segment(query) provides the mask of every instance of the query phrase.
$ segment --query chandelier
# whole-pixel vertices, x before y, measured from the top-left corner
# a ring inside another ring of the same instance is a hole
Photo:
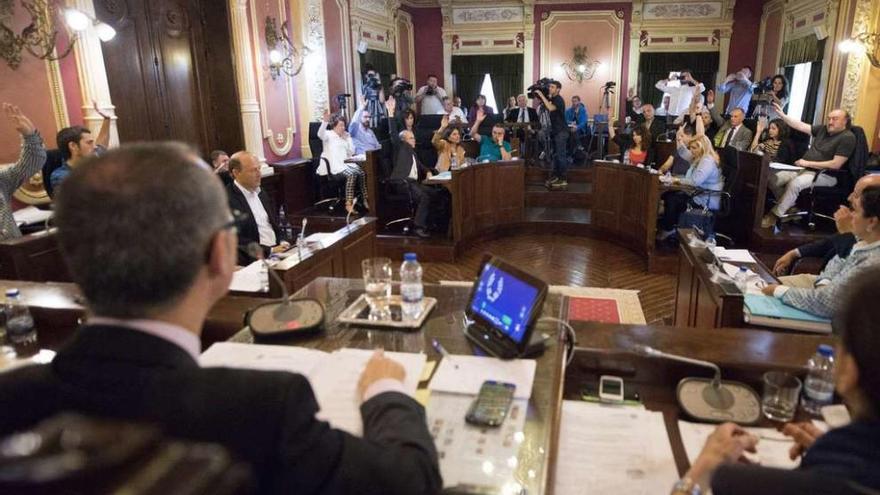
[[[279,32],[275,18],[267,16],[265,27],[265,39],[267,48],[269,52],[269,71],[273,80],[283,73],[291,77],[299,74],[302,69],[305,57],[311,52],[307,45],[299,49],[293,44],[288,33],[288,23],[284,21]]]

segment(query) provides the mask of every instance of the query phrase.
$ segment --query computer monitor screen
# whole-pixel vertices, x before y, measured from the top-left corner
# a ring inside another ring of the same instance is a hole
[[[536,287],[504,270],[490,263],[485,263],[471,299],[470,310],[516,343],[520,343],[526,333],[534,306],[537,302],[540,290]]]

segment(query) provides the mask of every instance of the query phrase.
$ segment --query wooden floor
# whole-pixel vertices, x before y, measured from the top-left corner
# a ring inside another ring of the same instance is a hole
[[[552,285],[565,285],[587,287],[601,287],[639,290],[641,303],[648,324],[672,324],[676,283],[675,275],[647,274],[644,260],[639,256],[619,246],[603,241],[586,238],[555,235],[517,235],[486,242],[467,249],[456,263],[423,262],[425,282],[436,283],[442,280],[473,280],[483,256],[487,252],[500,256],[517,266],[534,274]]]

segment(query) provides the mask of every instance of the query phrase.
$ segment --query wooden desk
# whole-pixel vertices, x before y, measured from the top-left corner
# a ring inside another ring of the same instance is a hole
[[[0,242],[0,279],[38,281],[71,281],[66,264],[61,255],[56,236],[57,229],[53,228],[12,239]]]
[[[478,236],[501,226],[518,223],[523,220],[525,204],[525,163],[521,160],[513,160],[477,164],[451,171],[451,180],[429,180],[424,183],[442,185],[450,191],[452,204],[450,226],[453,241],[459,249]]]
[[[691,328],[592,324],[575,322],[574,326],[579,346],[590,350],[577,352],[571,364],[566,368],[564,392],[565,399],[579,399],[585,386],[598,384],[599,375],[608,374],[623,377],[626,389],[638,391],[647,409],[663,412],[669,439],[679,472],[682,476],[690,466],[680,437],[677,423],[679,419],[690,419],[683,415],[675,399],[675,392],[678,381],[688,376],[711,377],[713,372],[709,369],[662,359],[643,357],[629,352],[631,344],[646,344],[659,350],[712,362],[720,366],[724,379],[737,380],[752,386],[758,394],[762,393],[762,373],[771,370],[781,370],[803,376],[806,372],[805,365],[820,344],[836,344],[836,337],[772,332],[759,330],[722,328],[711,333]],[[771,426],[770,421],[764,421],[762,426]]]
[[[593,202],[593,226],[602,233],[610,237],[616,242],[646,257],[648,270],[650,271],[655,247],[656,227],[661,186],[658,175],[652,173],[646,168],[605,161],[594,161],[594,171],[593,188],[595,198]]]
[[[300,254],[295,247],[291,249],[292,255],[278,262],[274,269],[285,284],[290,294],[297,291],[316,278],[321,277],[335,277],[358,278],[362,277],[361,260],[376,256],[376,218],[366,217],[355,220],[349,225],[338,229],[322,240],[320,249],[306,249]],[[270,292],[264,295],[271,297],[279,297],[283,294],[274,279],[270,278]]]
[[[34,318],[40,346],[46,349],[57,350],[70,338],[86,317],[86,310],[80,289],[74,283],[50,282],[35,282],[15,280],[0,280],[0,292],[4,293],[8,288],[19,288],[22,298],[28,306]],[[202,348],[205,349],[215,342],[226,340],[242,328],[245,312],[250,308],[264,302],[264,298],[225,296],[211,309],[204,324],[201,337]]]
[[[674,325],[678,327],[712,328],[745,326],[743,315],[743,295],[731,280],[713,281],[711,273],[707,265],[711,260],[705,247],[691,247],[687,241],[694,232],[690,229],[679,229],[679,266],[674,319]],[[759,262],[745,265],[757,273],[767,282],[776,281],[768,268]]]
[[[353,280],[320,278],[300,290],[297,295],[318,298],[326,309],[326,330],[320,335],[301,338],[273,339],[262,343],[297,345],[330,351],[345,347],[370,349],[381,347],[390,351],[427,353],[430,361],[441,358],[431,345],[431,339],[435,338],[453,354],[473,354],[473,349],[463,334],[463,311],[468,299],[470,288],[433,285],[425,285],[425,295],[438,298],[438,304],[421,330],[414,332],[404,332],[371,329],[335,323],[336,316],[364,292],[362,280]],[[534,386],[528,409],[525,430],[525,438],[520,449],[515,481],[523,485],[526,493],[533,494],[551,493],[555,461],[561,403],[563,360],[561,346],[553,345],[538,359]],[[562,297],[551,294],[544,304],[543,315],[560,317]],[[250,331],[244,330],[231,339],[240,342],[254,342]]]

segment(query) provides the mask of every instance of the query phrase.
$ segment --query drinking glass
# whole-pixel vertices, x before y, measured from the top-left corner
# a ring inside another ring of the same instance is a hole
[[[778,371],[773,371],[763,374],[764,390],[762,402],[762,409],[765,416],[772,421],[785,422],[791,421],[794,417],[802,385],[800,380],[795,376],[789,373]]]
[[[365,296],[370,308],[369,320],[383,320],[390,319],[389,303],[392,287],[392,270],[391,259],[384,257],[370,258],[362,260],[362,270],[365,286]]]

